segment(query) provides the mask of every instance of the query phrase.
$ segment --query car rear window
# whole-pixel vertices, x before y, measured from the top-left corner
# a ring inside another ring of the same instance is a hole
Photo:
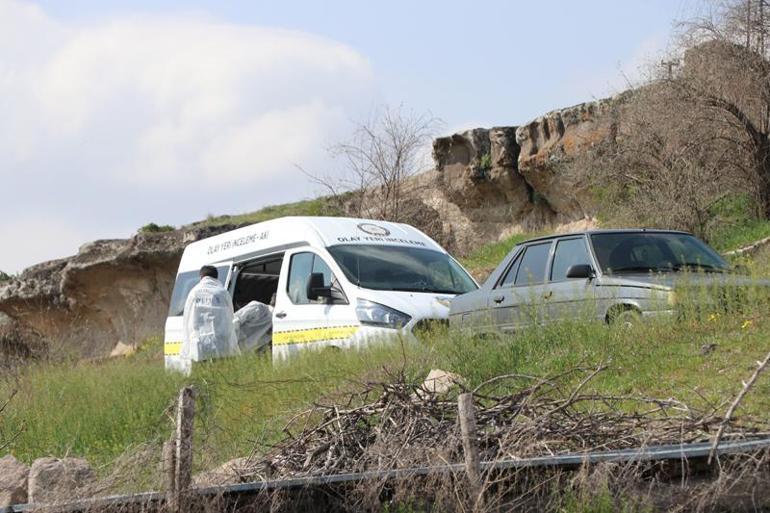
[[[527,247],[523,256],[516,277],[515,282],[515,286],[540,284],[545,281],[545,272],[550,249],[552,242],[548,242]]]

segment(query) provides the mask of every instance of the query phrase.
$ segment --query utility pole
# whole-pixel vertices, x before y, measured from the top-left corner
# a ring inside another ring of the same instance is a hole
[[[746,42],[745,46],[747,50],[751,50],[751,0],[746,0]]]
[[[677,60],[671,60],[667,61],[662,59],[661,64],[661,65],[667,68],[667,75],[669,80],[673,79],[673,68],[680,65],[679,61]]]
[[[765,2],[768,0],[759,0],[759,51],[764,58],[765,54]]]

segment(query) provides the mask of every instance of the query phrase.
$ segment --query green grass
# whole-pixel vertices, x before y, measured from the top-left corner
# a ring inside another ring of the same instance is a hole
[[[256,223],[286,216],[336,216],[342,214],[332,199],[327,197],[315,198],[317,199],[306,200],[278,205],[267,206],[259,210],[253,212],[236,215],[209,216],[207,219],[195,224],[201,224],[213,226],[217,226],[227,224],[233,224],[238,225]]]
[[[199,389],[196,422],[196,469],[207,469],[235,457],[249,454],[255,448],[262,450],[284,437],[282,429],[291,417],[317,400],[335,401],[360,388],[362,382],[381,379],[401,368],[410,379],[421,380],[431,368],[440,368],[462,375],[472,387],[494,376],[511,373],[550,375],[575,367],[609,366],[589,387],[600,393],[681,399],[697,409],[722,404],[734,396],[759,359],[768,351],[767,336],[770,326],[767,315],[745,315],[700,322],[663,321],[645,324],[631,331],[613,329],[597,323],[571,322],[522,331],[517,335],[482,340],[462,333],[435,333],[419,344],[390,344],[361,351],[305,353],[288,364],[273,365],[267,358],[254,356],[218,361],[198,366],[191,378],[165,373],[159,353],[154,349],[126,359],[71,365],[31,366],[17,380],[0,384],[0,398],[7,395],[11,387],[18,386],[19,392],[2,416],[0,437],[22,431],[11,445],[9,451],[28,463],[38,456],[81,455],[107,472],[112,461],[126,451],[149,442],[158,455],[160,442],[171,434],[171,409],[180,386],[191,382]],[[741,408],[740,413],[765,414],[770,406],[770,379],[762,379]],[[706,343],[717,344],[715,352],[704,356],[699,349]]]
[[[711,218],[708,233],[708,242],[716,249],[724,252],[742,247],[760,239],[770,236],[770,220],[758,218],[751,198],[746,194],[732,194],[724,197],[710,208],[709,214]]]
[[[711,242],[716,249],[722,251],[728,251],[740,248],[756,241],[770,236],[770,221],[754,219],[746,221],[737,226],[733,226],[729,229],[718,233],[712,238]]]
[[[317,401],[336,401],[359,389],[362,382],[382,379],[399,369],[418,382],[434,367],[461,374],[471,387],[497,375],[515,373],[545,376],[576,367],[609,366],[588,387],[603,394],[677,398],[696,408],[724,407],[769,349],[767,335],[770,331],[770,317],[765,306],[758,306],[743,315],[723,315],[683,321],[664,320],[646,323],[630,331],[614,330],[596,322],[568,322],[520,331],[515,336],[481,339],[465,333],[434,332],[418,344],[389,344],[360,351],[305,352],[287,364],[273,364],[268,358],[254,355],[198,365],[190,378],[163,371],[160,339],[151,340],[131,357],[106,361],[30,365],[15,378],[0,376],[0,405],[16,388],[19,392],[0,416],[0,447],[18,433],[7,450],[28,463],[38,457],[73,455],[87,458],[104,475],[110,471],[116,458],[148,445],[152,454],[159,456],[161,442],[171,434],[173,405],[179,388],[193,383],[199,391],[196,420],[196,470],[203,470],[256,449],[261,452],[284,437],[283,429],[290,418]],[[463,262],[472,269],[496,265],[517,241],[529,237],[522,235],[483,247]],[[761,378],[738,412],[765,415],[770,408],[770,375]],[[156,462],[143,465],[143,472],[124,489],[139,490],[157,486]],[[770,276],[770,247],[746,260],[754,276]],[[716,343],[716,349],[708,355],[701,354],[702,345]]]
[[[516,244],[536,236],[531,234],[516,234],[504,240],[483,245],[466,257],[461,259],[461,263],[477,278],[483,279],[497,266]]]

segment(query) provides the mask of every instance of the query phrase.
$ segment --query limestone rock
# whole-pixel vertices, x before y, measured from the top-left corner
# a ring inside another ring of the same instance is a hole
[[[448,392],[452,387],[464,383],[464,379],[459,375],[439,369],[432,369],[427,376],[424,381],[421,388],[433,394],[440,394]]]
[[[11,454],[0,458],[0,508],[18,504],[23,504],[27,502],[27,487],[29,471],[29,467],[19,462]]]
[[[475,129],[436,139],[433,145],[433,154],[435,163],[433,196],[429,200],[432,207],[438,211],[446,229],[454,232],[451,238],[455,244],[450,250],[462,253],[469,251],[479,242],[497,238],[501,232],[515,225],[522,229],[536,229],[554,220],[554,214],[545,203],[537,203],[529,185],[518,171],[519,148],[515,136],[517,127],[497,127],[490,129]]]
[[[46,344],[38,332],[19,322],[15,319],[5,314],[0,313],[0,367],[11,366],[30,359],[44,356],[47,350]]]
[[[132,354],[136,351],[136,346],[126,344],[121,341],[119,341],[110,353],[110,357],[112,358],[128,356]]]
[[[579,193],[560,171],[559,166],[577,158],[598,144],[609,140],[614,136],[618,121],[618,108],[627,98],[626,93],[615,97],[582,104],[550,112],[518,128],[516,132],[516,141],[520,148],[518,167],[520,173],[535,192],[546,200],[552,209],[563,217],[585,216],[589,214],[586,205],[581,205]]]
[[[271,469],[264,463],[255,463],[251,458],[236,458],[221,465],[215,469],[197,474],[193,478],[193,486],[198,488],[202,487],[213,486],[270,479],[271,473]]]
[[[129,239],[101,240],[82,245],[77,255],[32,266],[13,279],[0,283],[0,312],[14,319],[18,326],[38,334],[47,345],[63,352],[84,357],[100,357],[109,355],[117,339],[133,345],[162,332],[179,260],[186,243],[239,227],[235,225],[208,226],[193,225],[180,230],[158,233],[140,233]]]
[[[78,458],[39,458],[32,463],[29,473],[28,499],[30,503],[39,504],[50,504],[83,497],[83,488],[95,482],[95,474],[86,460]]]

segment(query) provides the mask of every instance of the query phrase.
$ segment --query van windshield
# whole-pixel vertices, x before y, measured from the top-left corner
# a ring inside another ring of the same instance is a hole
[[[477,286],[470,276],[447,254],[422,248],[370,245],[336,245],[327,249],[350,281],[364,289],[459,294],[475,290]]]

